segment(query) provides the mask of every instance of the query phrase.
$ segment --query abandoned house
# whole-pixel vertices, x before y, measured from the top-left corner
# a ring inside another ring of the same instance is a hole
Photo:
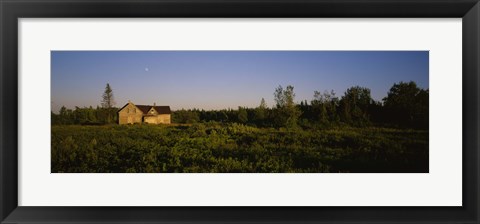
[[[125,106],[118,110],[118,123],[121,124],[147,123],[150,124],[171,124],[171,111],[169,106],[156,106],[154,102],[154,106],[148,105],[136,105],[129,101]]]

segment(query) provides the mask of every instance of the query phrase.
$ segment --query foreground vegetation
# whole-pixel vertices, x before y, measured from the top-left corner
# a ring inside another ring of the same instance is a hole
[[[339,126],[327,128],[260,128],[241,124],[209,122],[189,125],[165,125],[161,126],[143,125],[130,125],[126,126],[114,125],[96,126],[56,125],[52,126],[52,168],[52,172],[90,172],[94,173],[157,172],[279,172],[428,172],[428,131],[371,127],[358,128],[346,126]]]

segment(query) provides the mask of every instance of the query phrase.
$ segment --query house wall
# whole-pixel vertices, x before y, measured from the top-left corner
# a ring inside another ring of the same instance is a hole
[[[153,124],[158,124],[158,121],[157,116],[147,116],[145,117],[144,118],[144,123]]]
[[[120,111],[119,110],[118,115],[119,121],[118,119],[119,124],[125,124],[142,123],[142,117],[143,115],[141,111],[136,107],[132,104],[130,102],[127,106]]]
[[[157,116],[158,118],[158,123],[166,124],[170,124],[171,122],[171,115],[169,114],[161,114]]]
[[[170,114],[159,114],[161,115],[153,116],[148,116],[144,117],[144,123],[153,124],[169,124],[171,123],[171,119]]]
[[[159,114],[155,111],[157,110],[151,109],[150,109],[148,113],[150,115],[156,115]]]

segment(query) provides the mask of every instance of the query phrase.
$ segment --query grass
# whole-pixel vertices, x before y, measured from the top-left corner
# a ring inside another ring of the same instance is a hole
[[[428,172],[428,131],[409,130],[372,127],[361,128],[345,127],[304,130],[299,128],[289,129],[259,128],[237,124],[206,123],[208,124],[178,125],[118,125],[96,126],[52,126],[52,172],[95,173],[110,173],[139,172],[143,173],[182,172],[204,173],[208,172],[223,173],[239,172],[244,173],[268,173],[272,172],[291,173],[347,172],[362,173],[397,173]]]

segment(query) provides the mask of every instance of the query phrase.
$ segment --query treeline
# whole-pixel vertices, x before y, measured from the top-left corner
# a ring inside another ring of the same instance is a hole
[[[203,122],[237,123],[261,127],[285,127],[290,128],[297,127],[308,128],[344,125],[360,127],[373,125],[391,127],[423,129],[428,129],[429,111],[429,91],[418,87],[416,83],[412,81],[396,83],[390,88],[387,96],[380,101],[376,101],[371,98],[370,89],[358,86],[351,87],[345,91],[344,95],[339,98],[333,90],[324,92],[314,91],[312,101],[303,100],[299,103],[295,102],[294,86],[288,86],[284,89],[281,85],[275,89],[274,96],[275,104],[269,108],[262,97],[259,107],[254,108],[240,107],[236,109],[210,110],[209,111],[197,109],[179,110],[172,112],[172,122],[189,124]],[[90,107],[81,108],[77,107],[73,110],[62,107],[58,114],[52,113],[52,125],[69,125],[73,124],[88,125],[97,125],[118,123],[118,108],[111,106],[107,107],[103,106],[94,108]]]
[[[102,107],[97,106],[94,110],[93,106],[81,108],[76,106],[74,110],[68,109],[64,106],[62,106],[58,114],[51,112],[51,124],[54,125],[103,125],[108,124],[117,123],[118,119],[118,114],[117,112],[119,108],[114,107],[115,103],[112,89],[109,83],[107,83],[103,94],[101,103]]]
[[[118,112],[117,114],[118,108],[113,107],[111,108],[98,107],[94,108],[90,106],[82,108],[76,106],[74,110],[68,109],[63,105],[58,114],[51,112],[51,124],[54,125],[100,125],[117,123]]]
[[[315,91],[311,101],[304,100],[299,103],[294,103],[295,95],[293,86],[284,87],[280,86],[274,91],[275,107],[268,108],[263,98],[257,108],[240,107],[236,109],[213,110],[207,111],[198,109],[178,110],[173,112],[172,119],[174,123],[220,122],[227,123],[238,123],[263,127],[295,127],[299,126],[304,128],[346,125],[361,127],[370,125],[422,129],[428,129],[429,111],[429,91],[418,87],[414,81],[396,83],[392,86],[387,96],[380,101],[376,101],[371,98],[370,88],[355,86],[348,89],[340,99],[333,90],[323,92]]]

